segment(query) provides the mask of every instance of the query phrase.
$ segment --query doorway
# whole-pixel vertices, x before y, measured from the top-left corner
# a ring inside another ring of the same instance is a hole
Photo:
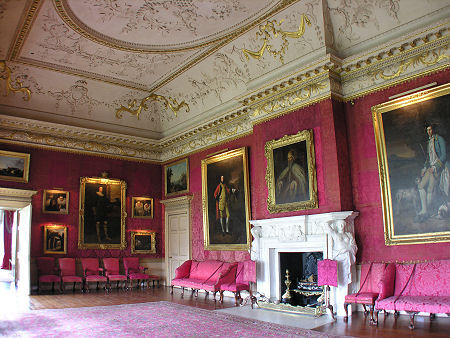
[[[30,281],[30,259],[31,217],[32,213],[31,198],[37,193],[36,191],[5,188],[0,188],[0,209],[5,210],[15,210],[14,221],[12,229],[11,262],[14,285],[17,287],[17,292],[22,295],[30,295],[31,288]],[[1,245],[4,245],[2,240]]]

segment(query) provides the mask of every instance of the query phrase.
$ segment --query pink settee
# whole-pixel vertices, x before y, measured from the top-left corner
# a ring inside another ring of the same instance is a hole
[[[393,310],[397,316],[399,311],[407,311],[410,315],[410,329],[414,329],[414,316],[419,312],[425,312],[430,313],[430,318],[433,319],[436,313],[450,314],[450,260],[440,260],[426,263],[408,264],[395,264],[395,269],[386,269],[385,273],[380,283],[380,295],[375,304],[376,322],[378,319],[378,312],[381,310]]]
[[[235,279],[235,275],[231,273],[232,268],[238,264],[236,263],[229,263],[215,260],[201,261],[188,260],[175,270],[175,277],[171,282],[171,293],[173,293],[173,287],[178,286],[182,288],[182,292],[184,295],[184,288],[192,288],[192,293],[198,295],[198,290],[204,290],[208,292],[210,291],[214,293],[214,300],[216,300],[216,294],[220,289],[221,283],[230,283]]]

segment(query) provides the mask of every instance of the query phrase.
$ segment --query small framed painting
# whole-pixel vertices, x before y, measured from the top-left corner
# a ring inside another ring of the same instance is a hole
[[[68,214],[69,206],[69,192],[60,190],[44,190],[43,195],[43,213],[58,214]]]
[[[185,193],[189,191],[189,170],[188,159],[186,158],[170,164],[164,166],[165,178],[165,195],[168,196],[180,194]]]
[[[136,254],[143,253],[141,254],[152,253],[156,253],[156,233],[153,231],[131,231],[131,253]]]
[[[147,197],[132,197],[132,218],[153,218],[153,198]]]
[[[29,172],[30,154],[20,153],[0,150],[0,179],[4,180],[28,183]]]
[[[57,225],[51,224],[53,225],[45,225],[44,228],[44,243],[43,241],[44,254],[67,254],[67,226],[61,225]]]

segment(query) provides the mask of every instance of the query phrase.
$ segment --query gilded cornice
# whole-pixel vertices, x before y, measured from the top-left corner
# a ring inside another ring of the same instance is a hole
[[[158,145],[153,141],[147,139],[118,134],[109,133],[83,128],[66,126],[57,124],[7,116],[0,116],[0,141],[9,143],[26,144],[38,147],[48,148],[53,150],[87,154],[94,154],[106,157],[138,160],[142,161],[157,162],[161,162],[161,151]]]

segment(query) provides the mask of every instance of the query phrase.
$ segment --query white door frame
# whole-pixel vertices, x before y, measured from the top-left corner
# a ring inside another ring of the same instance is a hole
[[[169,222],[170,215],[176,214],[182,212],[187,213],[189,225],[188,233],[189,233],[188,239],[189,243],[189,259],[191,259],[192,251],[192,246],[191,235],[192,231],[191,218],[191,212],[190,203],[193,197],[194,196],[188,195],[174,198],[159,201],[164,205],[165,225],[165,233],[164,237],[165,241],[165,257],[166,279],[166,285],[169,286],[171,282],[169,275],[170,275],[169,254]]]
[[[22,259],[19,263],[19,268],[21,272],[19,270],[19,276],[20,280],[18,284],[18,291],[28,295],[30,294],[31,287],[30,274],[31,276],[30,265],[31,229],[32,206],[31,204],[33,195],[37,194],[37,191],[17,189],[7,188],[0,188],[0,208],[5,209],[12,209],[22,211],[22,220],[19,220],[19,232],[20,230],[20,226],[28,228],[22,228],[22,236],[18,234],[19,241],[18,248],[25,248],[25,251],[22,250],[19,258],[16,252],[15,259],[16,259],[15,266],[17,266],[17,260]],[[17,274],[15,274],[16,284],[17,286]]]

